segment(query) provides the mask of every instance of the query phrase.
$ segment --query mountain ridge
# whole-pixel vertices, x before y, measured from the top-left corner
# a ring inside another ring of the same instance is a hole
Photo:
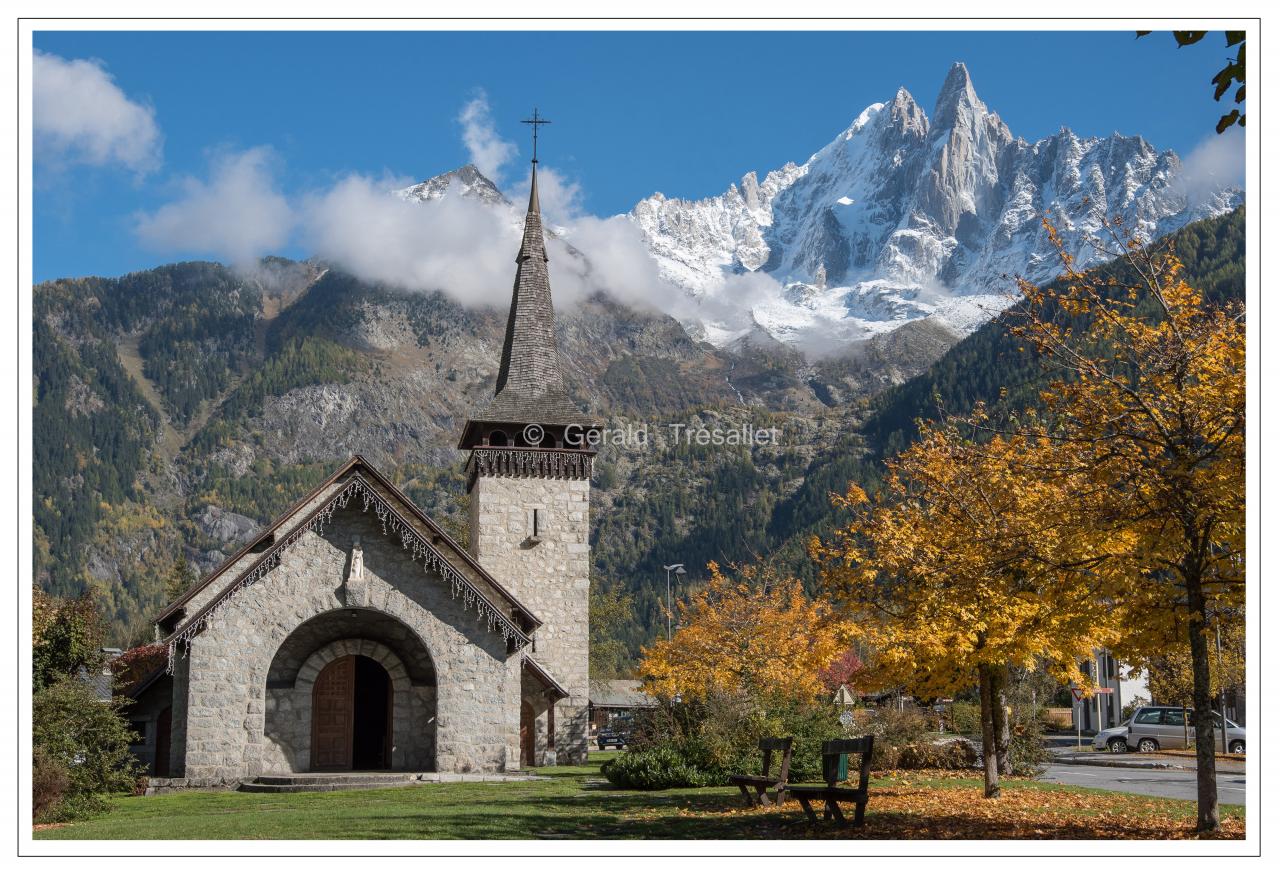
[[[1014,136],[1004,122],[980,100],[965,65],[957,63],[948,72],[930,118],[904,87],[889,102],[870,104],[843,132],[803,163],[771,171],[753,200],[735,183],[722,195],[693,201],[652,194],[627,214],[645,238],[663,276],[699,301],[721,305],[698,326],[705,339],[722,346],[757,328],[782,341],[804,345],[807,336],[828,336],[831,345],[858,341],[918,319],[934,318],[965,335],[1003,309],[1012,300],[1014,275],[1045,283],[1055,277],[1059,267],[1041,220],[1048,215],[1081,267],[1093,266],[1109,256],[1094,249],[1093,240],[1105,237],[1103,220],[1117,217],[1142,240],[1150,241],[1199,218],[1221,215],[1243,202],[1243,191],[1225,185],[1190,203],[1179,157],[1171,151],[1158,152],[1140,136],[1078,137],[1068,128],[1032,143]],[[778,281],[773,298],[736,302],[736,320],[723,318],[727,276],[757,272]]]

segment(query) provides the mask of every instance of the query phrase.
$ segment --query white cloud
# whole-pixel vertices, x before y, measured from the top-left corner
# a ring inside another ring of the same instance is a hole
[[[384,283],[415,291],[440,291],[468,306],[504,306],[509,302],[524,213],[523,197],[512,208],[488,204],[453,191],[436,200],[410,203],[390,194],[403,181],[354,175],[303,199],[298,210],[303,247],[363,280]],[[539,192],[544,214],[559,215],[565,225],[548,220],[548,227],[558,225],[564,237],[548,232],[546,236],[552,285],[557,306],[566,306],[602,290],[629,304],[671,313],[690,304],[685,292],[663,280],[636,227],[624,217],[599,218],[579,212],[579,187],[548,169],[539,171]]]
[[[260,256],[277,251],[288,243],[294,223],[293,210],[286,199],[277,189],[272,171],[273,154],[268,147],[259,147],[238,153],[226,153],[214,158],[208,182],[189,177],[181,182],[182,196],[151,213],[138,215],[136,233],[144,245],[160,251],[207,254],[225,259],[238,266],[250,265]]]
[[[1212,195],[1230,186],[1244,186],[1245,145],[1243,129],[1235,127],[1220,135],[1212,134],[1196,146],[1182,161],[1182,169],[1176,184],[1184,191],[1191,206],[1199,205]]]
[[[154,169],[159,164],[162,138],[152,108],[129,99],[99,62],[80,59],[68,59],[36,50],[33,61],[33,129],[36,161],[55,166],[73,163],[96,165],[118,164],[138,172]]]
[[[440,290],[467,305],[500,305],[509,299],[514,266],[513,257],[519,245],[519,231],[509,212],[450,191],[443,198],[425,203],[406,202],[390,194],[400,183],[353,174],[326,191],[314,193],[304,199],[300,211],[303,242],[312,251],[362,279],[422,291]]]
[[[458,119],[463,128],[463,141],[469,153],[471,163],[493,182],[498,182],[504,165],[511,161],[517,153],[517,148],[512,142],[502,139],[495,128],[486,93],[482,89],[463,108]]]
[[[575,256],[565,246],[552,244],[549,264],[553,289],[558,302],[571,302],[601,291],[606,291],[613,297],[628,304],[673,313],[690,301],[685,292],[660,277],[657,264],[649,253],[636,226],[622,216],[608,217],[580,216],[566,228],[566,238],[578,252]]]
[[[544,221],[552,225],[562,225],[571,223],[576,219],[584,215],[582,189],[578,182],[562,174],[553,168],[544,166],[540,162],[538,172],[539,202]],[[512,200],[523,209],[528,201],[530,186],[530,176],[526,175],[510,193]]]
[[[182,179],[179,196],[153,212],[137,217],[136,232],[142,242],[154,249],[222,258],[242,269],[251,268],[258,258],[292,243],[360,279],[420,292],[440,291],[467,306],[505,306],[509,303],[528,190],[528,176],[520,181],[511,207],[467,197],[455,189],[430,202],[408,202],[392,194],[408,181],[351,173],[328,187],[287,197],[277,189],[272,150],[261,147],[216,157],[206,179]],[[695,301],[684,290],[662,278],[638,228],[624,216],[600,218],[584,211],[581,184],[552,167],[539,167],[539,187],[556,305],[563,308],[601,291],[629,305],[664,312],[684,321],[711,319],[749,323],[751,303],[777,295],[777,283],[762,274],[728,278],[725,293],[713,303]],[[516,153],[515,147],[496,136],[483,93],[462,110],[463,138],[477,167],[491,179]]]

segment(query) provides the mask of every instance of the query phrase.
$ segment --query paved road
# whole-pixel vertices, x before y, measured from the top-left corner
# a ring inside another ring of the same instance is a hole
[[[1041,779],[1050,782],[1145,795],[1190,800],[1196,799],[1195,772],[1151,769],[1131,769],[1112,767],[1096,767],[1051,763]],[[1241,774],[1218,774],[1219,803],[1245,805],[1245,776]]]

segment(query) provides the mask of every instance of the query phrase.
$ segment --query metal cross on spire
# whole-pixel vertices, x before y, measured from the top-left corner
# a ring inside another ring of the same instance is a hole
[[[532,161],[535,165],[538,161],[537,154],[538,126],[552,123],[539,115],[536,106],[530,119],[522,120],[522,123],[531,125],[533,134],[533,157]]]

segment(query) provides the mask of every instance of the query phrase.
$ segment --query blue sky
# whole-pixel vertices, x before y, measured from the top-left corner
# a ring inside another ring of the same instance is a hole
[[[94,59],[139,115],[108,119],[115,141],[107,151],[41,146],[37,153],[33,264],[36,280],[87,274],[113,275],[187,257],[221,257],[207,247],[163,245],[139,232],[140,217],[153,216],[235,156],[256,155],[245,186],[267,178],[282,199],[328,189],[347,176],[425,178],[469,161],[458,114],[483,89],[498,139],[515,142],[521,154],[502,169],[503,187],[518,187],[528,159],[527,128],[519,123],[535,104],[553,121],[540,145],[544,162],[580,188],[582,210],[598,215],[618,214],[658,189],[670,196],[699,197],[719,193],[748,170],[768,171],[790,160],[801,162],[835,136],[869,103],[887,100],[904,84],[928,113],[951,63],[965,61],[978,94],[1020,136],[1032,141],[1067,126],[1083,136],[1133,132],[1184,155],[1210,136],[1224,105],[1213,102],[1209,81],[1226,57],[1218,34],[1183,50],[1161,32],[1138,40],[1127,31],[1050,33],[862,32],[784,33],[37,33],[35,50],[64,60]],[[306,256],[297,239],[282,238],[270,247],[281,255]],[[132,123],[150,114],[155,136],[141,136]],[[101,100],[86,100],[78,112],[105,114]]]

